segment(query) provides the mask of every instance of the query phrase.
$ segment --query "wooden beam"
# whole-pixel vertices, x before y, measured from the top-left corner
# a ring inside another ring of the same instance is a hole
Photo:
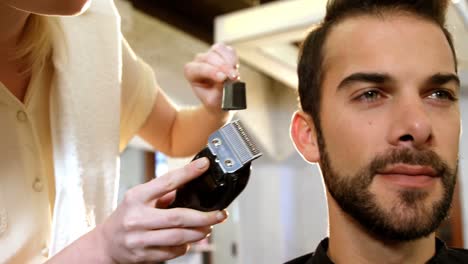
[[[149,15],[159,19],[179,29],[196,38],[211,44],[214,40],[214,20],[217,16],[254,6],[249,1],[241,0],[220,1],[218,0],[200,0],[196,1],[182,0],[177,1],[167,0],[130,0],[134,7],[143,12]],[[273,0],[260,1],[263,2],[272,2]]]
[[[137,0],[130,0],[134,7],[140,11],[167,23],[192,36],[205,42],[209,43],[213,43],[213,25],[207,25],[205,16],[200,16],[199,20],[190,15],[185,14],[179,10],[176,9],[175,4],[170,1],[158,0],[159,1]]]

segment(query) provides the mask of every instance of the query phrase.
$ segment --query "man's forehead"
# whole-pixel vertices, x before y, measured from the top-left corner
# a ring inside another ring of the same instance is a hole
[[[399,33],[394,30],[398,30],[398,25],[402,25],[414,27],[420,25],[415,25],[415,22],[420,22],[416,24],[433,24],[415,16],[399,14],[389,14],[387,15],[357,15],[345,18],[339,21],[334,25],[332,26],[325,42],[325,48],[336,47],[334,46],[342,47],[346,47],[350,40],[357,39],[361,40],[372,39],[383,37],[391,33]],[[434,25],[432,26],[436,27],[438,26]],[[347,42],[341,42],[347,40]]]
[[[450,47],[446,38],[441,28],[436,24],[427,20],[414,15],[402,14],[389,14],[383,16],[367,15],[363,15],[347,18],[341,21],[331,29],[324,44],[323,51],[323,68],[324,72],[333,67],[362,63],[370,65],[374,67],[382,65],[394,59],[398,59],[398,56],[404,57],[405,53],[411,50],[422,57],[432,64],[446,64],[450,65],[450,69],[443,69],[446,71],[452,71],[455,65]],[[433,61],[430,61],[426,56],[434,56]]]

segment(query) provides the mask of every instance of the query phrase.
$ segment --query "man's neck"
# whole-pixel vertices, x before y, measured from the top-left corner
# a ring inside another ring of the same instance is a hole
[[[329,216],[330,224],[329,245],[327,253],[330,258],[337,264],[346,263],[351,259],[356,263],[374,263],[391,264],[396,263],[400,264],[411,263],[426,263],[435,253],[435,237],[434,233],[426,237],[410,242],[390,242],[380,240],[373,236],[353,219],[349,216],[341,211],[333,199],[327,194],[329,202]]]

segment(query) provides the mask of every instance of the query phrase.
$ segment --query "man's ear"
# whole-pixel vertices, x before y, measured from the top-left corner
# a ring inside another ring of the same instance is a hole
[[[302,111],[296,111],[293,115],[290,128],[290,134],[295,146],[297,150],[302,156],[305,160],[314,163],[318,162],[320,158],[320,154],[319,149],[317,142],[317,136],[314,124],[310,116]]]

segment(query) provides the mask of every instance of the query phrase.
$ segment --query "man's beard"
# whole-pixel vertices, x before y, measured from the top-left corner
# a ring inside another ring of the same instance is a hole
[[[406,149],[395,150],[385,154],[375,157],[369,164],[354,175],[339,175],[333,168],[323,141],[322,141],[320,154],[320,166],[328,191],[343,211],[359,222],[371,234],[381,239],[393,241],[411,241],[428,235],[435,231],[447,215],[450,208],[457,175],[458,163],[453,170],[434,152],[429,150],[421,151]],[[440,178],[443,188],[443,197],[430,205],[424,200],[430,195],[429,191],[417,189],[402,189],[395,200],[388,202],[393,202],[391,209],[386,209],[379,205],[375,194],[370,192],[370,186],[375,175],[389,165],[399,163],[417,165],[430,166]]]

